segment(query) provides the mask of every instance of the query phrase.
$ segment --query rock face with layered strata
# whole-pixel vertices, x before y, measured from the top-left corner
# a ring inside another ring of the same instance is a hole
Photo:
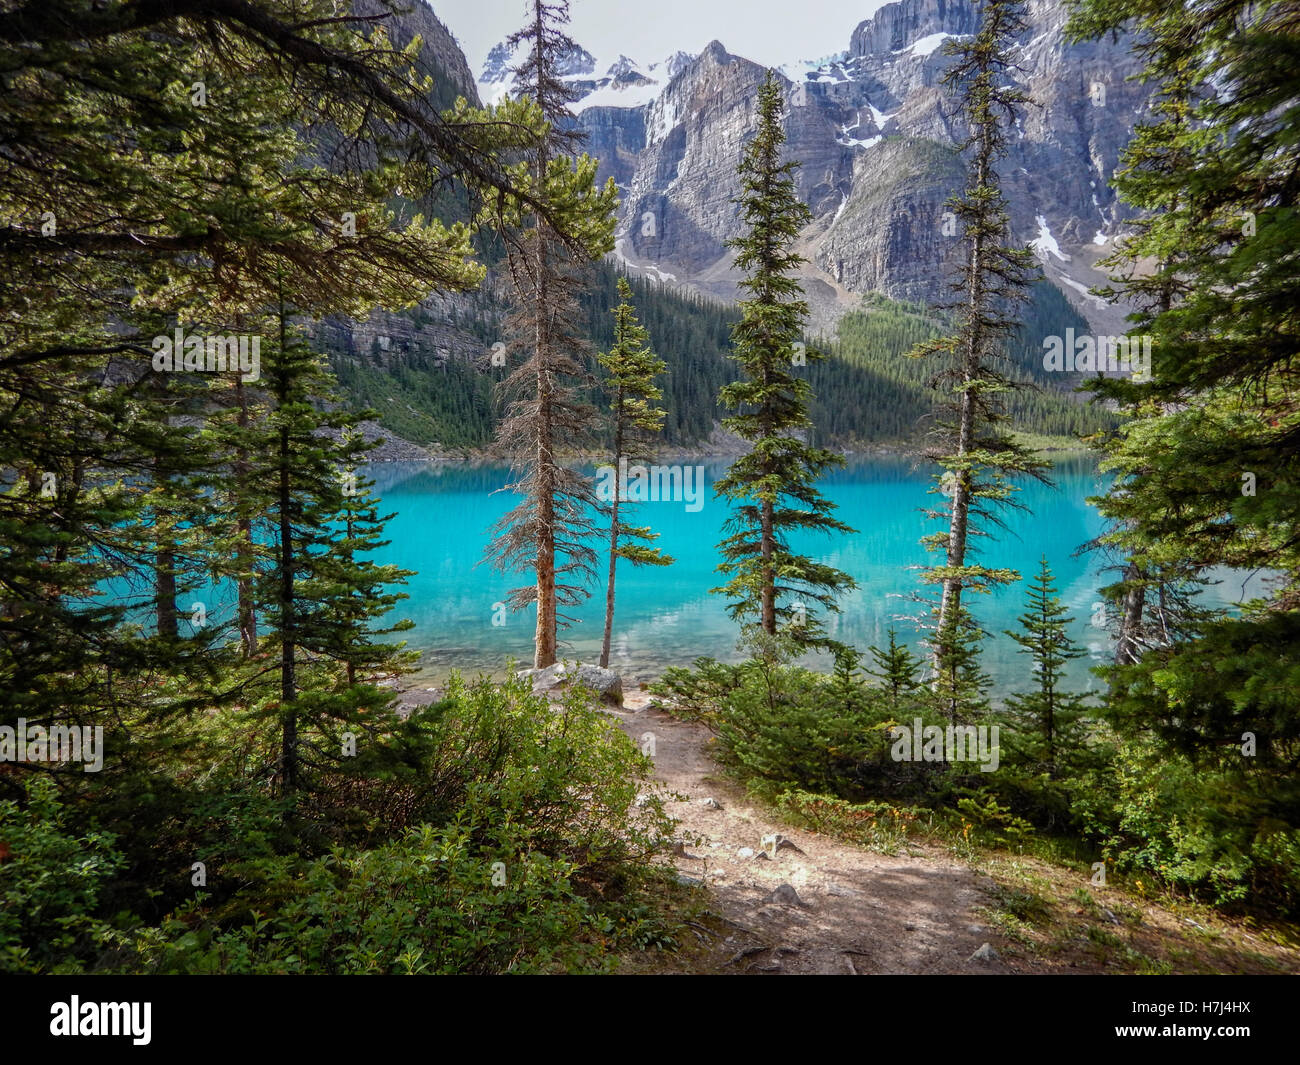
[[[823,321],[853,303],[852,295],[875,289],[895,298],[941,301],[954,242],[944,216],[946,200],[962,188],[964,170],[957,149],[967,133],[941,80],[949,62],[942,45],[978,30],[977,7],[948,0],[901,0],[855,27],[843,55],[814,69],[783,72],[789,156],[799,160],[798,190],[815,215],[800,247],[808,259],[809,295]],[[736,167],[753,128],[756,92],[766,70],[714,41],[674,76],[651,103],[635,108],[590,107],[579,113],[578,124],[590,134],[589,148],[620,185],[619,256],[651,275],[730,298],[737,278],[723,242],[739,233]],[[1111,317],[1081,290],[1102,280],[1091,264],[1107,249],[1124,216],[1107,184],[1134,124],[1147,108],[1147,89],[1126,79],[1139,67],[1125,41],[1070,44],[1064,38],[1065,11],[1058,3],[1036,0],[1028,5],[1028,26],[1016,48],[1016,82],[1033,98],[1010,135],[1007,158],[1000,164],[1016,237],[1039,248],[1046,274],[1085,314],[1104,325]]]

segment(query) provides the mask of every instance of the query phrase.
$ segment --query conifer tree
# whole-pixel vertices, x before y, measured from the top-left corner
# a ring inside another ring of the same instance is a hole
[[[386,517],[379,517],[366,480],[355,473],[365,442],[352,430],[362,418],[338,408],[323,361],[291,326],[289,309],[283,305],[269,320],[274,330],[261,359],[268,406],[265,419],[251,429],[255,482],[264,487],[269,535],[268,566],[256,584],[266,623],[265,646],[279,658],[277,691],[266,703],[279,720],[281,744],[278,774],[282,790],[289,795],[304,786],[303,767],[318,771],[339,764],[342,730],[373,724],[392,698],[376,681],[403,671],[410,659],[399,646],[376,638],[411,627],[409,622],[375,626],[404,595],[387,591],[410,572],[370,562],[364,555],[386,544],[380,537]]]
[[[1236,618],[1191,617],[1185,625],[1165,625],[1170,637],[1146,648],[1139,661],[1112,671],[1107,714],[1123,731],[1156,730],[1165,740],[1198,755],[1235,751],[1247,731],[1262,738],[1251,767],[1295,776],[1274,759],[1291,764],[1300,724],[1292,692],[1300,675],[1300,550],[1294,532],[1300,522],[1300,412],[1294,402],[1300,280],[1294,249],[1299,231],[1300,151],[1293,134],[1297,123],[1295,15],[1290,4],[1231,2],[1206,6],[1156,6],[1117,0],[1080,3],[1071,28],[1080,38],[1130,30],[1164,101],[1155,121],[1137,138],[1115,178],[1120,195],[1148,214],[1121,257],[1141,256],[1148,268],[1131,281],[1122,270],[1115,287],[1137,295],[1136,325],[1153,338],[1151,379],[1100,381],[1095,390],[1135,411],[1106,450],[1118,482],[1101,507],[1116,526],[1111,542],[1144,567],[1151,582],[1169,574],[1197,579],[1219,567],[1274,573],[1263,593]]]
[[[994,507],[1015,507],[1013,477],[1021,474],[1041,478],[1046,465],[1007,433],[1004,397],[1017,386],[1002,369],[1007,339],[1017,328],[1014,306],[1027,300],[1032,268],[1032,251],[1011,245],[1007,204],[995,165],[1006,153],[1006,138],[1026,95],[1013,84],[1010,49],[1025,25],[1020,0],[985,0],[979,31],[972,39],[946,42],[944,51],[955,59],[944,74],[944,84],[959,94],[970,135],[962,148],[970,152],[968,186],[948,204],[961,224],[965,259],[952,289],[961,297],[953,306],[956,332],[918,345],[915,357],[941,357],[950,362],[933,380],[948,387],[940,441],[930,455],[943,469],[935,489],[949,500],[944,510],[931,515],[946,522],[946,529],[923,539],[928,549],[944,553],[944,564],[928,568],[923,581],[941,586],[932,641],[935,687],[950,687],[962,669],[944,659],[951,654],[966,656],[973,649],[963,596],[966,591],[980,592],[1020,579],[1014,570],[989,568],[971,560],[977,549],[972,538],[990,535],[978,522],[999,523]]]
[[[531,571],[534,584],[511,590],[507,601],[513,610],[535,603],[534,668],[543,668],[557,661],[559,628],[570,621],[560,610],[586,600],[598,557],[590,542],[597,531],[595,517],[598,507],[591,478],[562,464],[559,448],[579,448],[592,441],[597,415],[582,393],[596,383],[587,365],[590,348],[584,337],[578,299],[580,265],[612,249],[616,196],[612,178],[600,190],[594,185],[597,162],[586,155],[571,159],[577,136],[568,107],[577,91],[561,77],[560,64],[574,45],[561,28],[568,22],[568,4],[531,0],[531,22],[507,39],[507,48],[527,47],[515,73],[515,91],[535,108],[549,126],[518,173],[518,184],[546,209],[546,217],[520,203],[511,219],[524,229],[509,241],[508,263],[516,304],[506,322],[507,352],[525,355],[502,385],[511,402],[497,432],[497,444],[516,461],[521,476],[506,488],[524,497],[493,528],[487,556],[500,571]]]
[[[934,678],[931,695],[936,707],[954,725],[979,719],[987,715],[990,705],[986,694],[991,683],[991,677],[982,670],[980,664],[981,644],[986,635],[966,609],[962,608],[947,632],[939,671]]]
[[[1205,134],[1195,129],[1196,103],[1203,90],[1198,82],[1195,41],[1174,32],[1158,32],[1133,38],[1134,50],[1148,61],[1139,78],[1154,85],[1150,117],[1137,123],[1112,181],[1130,203],[1141,205],[1145,212],[1127,223],[1130,230],[1097,265],[1112,272],[1111,283],[1096,290],[1103,298],[1116,299],[1122,291],[1138,336],[1146,332],[1158,317],[1171,311],[1181,300],[1184,267],[1195,254],[1197,221],[1185,208],[1188,200],[1178,175],[1195,165],[1195,144]],[[1119,581],[1101,590],[1117,618],[1115,665],[1134,665],[1150,647],[1167,647],[1190,634],[1205,615],[1192,601],[1202,584],[1194,568],[1181,559],[1155,559],[1141,549],[1118,518],[1093,546],[1121,556]],[[1094,438],[1094,447],[1115,452],[1101,467],[1117,474],[1109,496],[1121,497],[1129,480],[1148,469],[1143,456],[1134,449],[1124,458],[1122,440],[1130,428],[1102,434]],[[1125,381],[1099,377],[1089,385],[1096,394],[1116,402],[1130,421],[1160,417],[1163,408]],[[1148,12],[1155,24],[1173,31],[1181,18],[1176,9]],[[1085,35],[1090,13],[1077,7],[1070,29],[1075,38]]]
[[[796,193],[793,172],[798,163],[780,160],[784,142],[781,89],[771,70],[758,93],[757,129],[740,162],[743,193],[737,200],[746,232],[727,244],[736,250],[735,265],[747,275],[739,282],[741,319],[732,330],[734,358],[742,370],[741,379],[722,387],[718,397],[725,408],[736,412],[723,420],[724,426],[751,444],[749,453],[735,460],[715,486],[715,494],[734,505],[725,527],[731,534],[718,546],[724,560],[717,569],[730,580],[712,591],[728,595],[730,616],[741,621],[753,620],[764,634],[776,636],[779,623],[799,645],[826,645],[830,643],[810,601],[837,612],[836,596],[857,586],[847,574],[791,550],[787,536],[795,531],[854,532],[831,514],[836,507],[814,486],[818,475],[843,463],[842,456],[806,443],[811,388],[793,367],[825,356],[805,349],[799,339],[808,310],[798,278],[791,276],[803,259],[790,247],[812,214]]]
[[[1032,657],[1035,687],[1028,692],[1009,696],[1006,701],[1007,709],[1016,721],[1017,744],[1023,755],[1039,765],[1055,780],[1072,764],[1072,756],[1083,742],[1086,708],[1083,695],[1063,690],[1063,668],[1068,661],[1081,657],[1086,653],[1070,640],[1066,627],[1074,619],[1065,616],[1066,610],[1055,593],[1055,584],[1045,555],[1041,560],[1039,572],[1028,590],[1025,613],[1019,617],[1020,631],[1006,630],[1006,634],[1021,645],[1021,652]]]
[[[891,627],[888,631],[888,647],[883,650],[873,645],[868,650],[877,669],[867,671],[870,675],[882,680],[885,690],[889,693],[892,707],[896,710],[902,698],[915,692],[921,687],[920,672],[921,661],[905,646],[898,643],[896,630]]]
[[[610,523],[609,566],[606,593],[606,606],[600,666],[608,668],[614,615],[616,564],[619,557],[634,565],[667,566],[675,560],[649,545],[658,536],[647,527],[630,526],[622,521],[625,511],[623,475],[623,463],[651,458],[647,440],[662,430],[665,412],[655,405],[663,396],[653,380],[667,365],[650,350],[648,331],[640,324],[631,301],[632,291],[625,277],[618,278],[619,305],[614,309],[615,326],[613,347],[597,358],[608,375],[604,386],[612,401],[611,414],[614,436],[609,499]]]

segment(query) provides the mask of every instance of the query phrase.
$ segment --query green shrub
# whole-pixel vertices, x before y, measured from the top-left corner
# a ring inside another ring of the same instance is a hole
[[[572,862],[526,850],[525,832],[500,832],[491,847],[476,846],[467,828],[411,828],[400,841],[361,853],[338,852],[305,864],[290,858],[262,862],[239,872],[260,875],[260,894],[279,901],[269,912],[227,930],[198,914],[195,907],[183,909],[156,929],[145,929],[134,943],[138,957],[131,968],[151,973],[347,974],[484,973],[584,970],[601,967],[598,941],[585,934],[592,915],[590,903],[574,891]]]
[[[756,656],[737,666],[724,666],[710,659],[698,659],[693,670],[670,669],[655,690],[672,698],[677,715],[707,723],[719,736],[718,760],[741,780],[770,797],[787,788],[804,788],[811,791],[844,794],[867,752],[883,747],[882,724],[888,720],[880,692],[837,675],[828,677],[789,663],[790,651]]]
[[[851,803],[835,797],[791,789],[780,794],[776,801],[777,809],[793,823],[820,833],[829,835],[885,853],[893,853],[908,840],[916,825],[920,811],[879,802]]]
[[[857,667],[857,655],[842,647],[833,674],[821,674],[789,662],[790,650],[758,655],[736,666],[722,665],[710,659],[698,659],[693,669],[670,669],[654,690],[671,698],[674,715],[705,722],[718,734],[718,760],[751,789],[772,799],[783,790],[797,789],[854,800],[872,796],[912,800],[927,798],[971,775],[969,769],[933,763],[892,760],[890,730],[895,723],[911,724],[915,715],[929,722],[941,720],[927,704],[925,693],[895,695],[865,682]]]
[[[644,865],[673,829],[657,798],[637,800],[653,767],[587,693],[575,690],[555,707],[520,680],[467,684],[456,676],[442,701],[395,723],[357,758],[356,788],[313,795],[300,814],[316,823],[350,824],[356,835],[322,855],[270,854],[259,846],[244,859],[210,869],[210,890],[175,910],[161,925],[124,938],[113,968],[159,973],[478,973],[600,970],[614,948],[671,945],[675,934],[647,902],[649,881],[662,874]],[[396,797],[406,828],[374,825],[376,804]]]
[[[60,800],[54,782],[36,775],[25,786],[26,804],[0,799],[0,916],[0,973],[78,972],[108,931],[108,926],[94,916],[102,884],[124,863],[111,834],[96,831],[80,832],[68,826],[68,810]]]
[[[1285,815],[1290,800],[1239,764],[1192,763],[1189,759],[1146,741],[1128,741],[1118,746],[1112,765],[1095,775],[1096,788],[1084,790],[1079,804],[1088,835],[1101,846],[1104,857],[1116,867],[1152,884],[1161,883],[1229,907],[1270,905],[1289,915],[1300,912],[1300,833]]]

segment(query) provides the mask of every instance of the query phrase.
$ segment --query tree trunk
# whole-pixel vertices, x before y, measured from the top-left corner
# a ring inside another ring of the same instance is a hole
[[[239,514],[236,522],[237,538],[237,618],[243,655],[247,658],[256,654],[258,646],[256,610],[252,584],[252,571],[255,559],[251,518],[246,513],[249,464],[247,450],[241,445],[236,451],[233,467],[237,494],[236,507]],[[238,410],[237,421],[242,441],[249,422],[247,401],[241,377],[237,372],[233,379]]]
[[[776,635],[776,610],[775,581],[772,565],[774,550],[773,521],[773,506],[770,500],[764,500],[761,505],[761,553],[763,561],[763,580],[761,592],[761,626],[768,635]]]
[[[279,564],[280,568],[281,702],[282,727],[281,780],[284,794],[291,794],[297,789],[298,749],[297,715],[293,707],[297,695],[295,670],[296,642],[294,607],[294,575],[295,563],[292,539],[290,468],[291,456],[289,427],[282,426],[279,433],[278,474]],[[287,340],[283,311],[280,320],[280,356],[283,360]],[[282,381],[278,401],[283,406],[287,401]]]
[[[606,597],[606,605],[602,649],[599,663],[602,668],[608,668],[609,662],[615,599],[615,584],[617,553],[619,534],[619,519],[621,488],[621,463],[623,443],[622,407],[623,401],[623,389],[619,387],[614,406],[616,420],[614,457],[614,494],[611,513],[610,552]]]
[[[170,639],[179,639],[179,630],[177,606],[177,586],[175,569],[176,559],[172,544],[159,544],[154,570],[155,585],[156,623],[158,635]]]
[[[293,611],[294,606],[293,555],[291,527],[289,511],[288,429],[282,429],[280,455],[281,463],[279,496],[280,540],[280,598],[282,635],[281,644],[281,709],[283,726],[281,764],[282,786],[285,794],[291,794],[297,787],[297,756],[298,750],[297,717],[292,705],[296,697],[295,658],[296,650]]]
[[[537,471],[535,488],[538,520],[536,574],[536,599],[537,611],[534,668],[544,668],[556,663],[557,613],[555,563],[554,510],[555,475],[553,452],[553,428],[550,321],[545,226],[539,219],[537,232],[536,319],[538,421],[536,451]],[[539,186],[544,163],[539,162]]]
[[[345,665],[346,681],[349,687],[356,684],[356,668],[353,660],[350,656]],[[346,521],[346,533],[349,543],[353,539],[355,528],[352,511],[349,509]],[[349,565],[353,560],[352,551],[347,551],[346,556]]]
[[[773,570],[773,557],[775,550],[775,541],[773,527],[773,502],[765,498],[760,505],[760,524],[761,528],[760,549],[762,561],[762,585],[760,593],[761,629],[769,635],[776,636],[776,607],[775,578]],[[762,417],[763,437],[770,438],[774,432],[768,415],[765,411]],[[762,374],[763,386],[768,386],[770,382],[769,370],[765,366]],[[777,250],[774,243],[769,246],[767,254],[770,262],[775,256]],[[765,457],[764,474],[771,476],[770,460]],[[770,173],[764,176],[770,186]]]
[[[177,610],[176,555],[174,539],[169,531],[158,531],[156,558],[153,569],[156,630],[159,636],[170,639],[179,639],[179,626]],[[166,424],[170,424],[166,403],[168,384],[166,374],[154,374],[154,387],[161,410],[160,417]],[[155,486],[159,488],[167,483],[168,477],[166,462],[161,454],[153,459],[152,472]]]
[[[980,316],[985,300],[983,278],[985,252],[983,235],[978,226],[973,234],[968,279],[967,333],[963,356],[962,378],[963,388],[959,409],[957,457],[966,457],[973,445],[975,411],[974,396],[970,386],[978,371],[982,336]],[[969,507],[972,487],[970,470],[964,469],[959,472],[954,485],[946,552],[946,564],[950,569],[964,566],[968,532]],[[943,642],[959,615],[963,585],[962,577],[950,576],[944,578],[937,624],[937,640],[933,659],[937,680],[945,653]],[[982,125],[979,151],[976,160],[977,177],[976,188],[983,188],[989,180],[992,146],[988,123]]]
[[[1122,613],[1114,661],[1117,666],[1133,665],[1141,658],[1140,636],[1146,596],[1145,573],[1131,560],[1125,568],[1124,579],[1127,584],[1122,605]]]

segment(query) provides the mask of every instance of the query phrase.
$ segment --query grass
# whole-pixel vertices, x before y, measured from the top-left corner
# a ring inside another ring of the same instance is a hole
[[[980,864],[995,883],[985,917],[1014,943],[1009,952],[1021,951],[1064,971],[1093,971],[1139,975],[1196,974],[1275,974],[1300,972],[1300,929],[1280,922],[1263,928],[1250,919],[1229,918],[1201,904],[1186,900],[1146,898],[1122,880],[1094,886],[1085,867],[1054,864],[1041,858],[1002,851],[984,851]]]
[[[1061,451],[1078,452],[1087,452],[1091,450],[1077,438],[1070,436],[1064,436],[1041,434],[1016,430],[1011,434],[1017,442],[1035,452],[1057,452]]]

